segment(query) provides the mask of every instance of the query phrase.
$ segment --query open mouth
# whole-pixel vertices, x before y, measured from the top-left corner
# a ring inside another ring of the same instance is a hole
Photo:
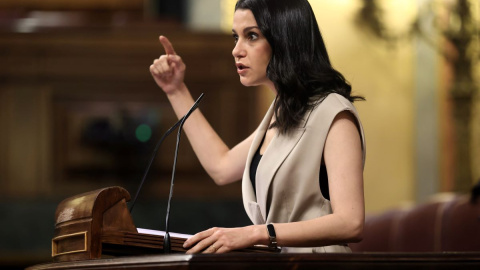
[[[237,63],[236,65],[237,69],[241,71],[247,68],[248,67],[240,63]]]

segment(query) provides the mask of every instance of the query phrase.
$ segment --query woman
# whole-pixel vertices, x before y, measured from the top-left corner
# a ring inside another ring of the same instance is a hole
[[[213,228],[196,234],[184,243],[189,253],[222,253],[259,244],[282,247],[282,252],[350,252],[347,243],[361,240],[364,221],[363,172],[365,153],[364,136],[357,113],[351,102],[360,98],[351,96],[351,88],[340,73],[332,69],[314,14],[307,0],[240,0],[236,4],[232,29],[235,45],[232,52],[241,83],[246,86],[265,85],[277,95],[274,102],[257,130],[243,141],[231,149],[227,147],[198,110],[191,115],[184,128],[195,152],[204,168],[218,185],[224,185],[242,179],[242,190],[245,209],[254,225],[238,228]],[[166,37],[161,36],[160,40],[166,52],[149,67],[156,82],[166,94],[178,117],[182,117],[194,102],[183,80],[186,67]]]

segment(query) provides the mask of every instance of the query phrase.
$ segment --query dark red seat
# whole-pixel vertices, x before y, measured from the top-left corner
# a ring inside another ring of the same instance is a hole
[[[443,251],[455,252],[480,251],[480,204],[472,204],[468,195],[451,197],[446,201],[439,201],[426,203],[407,210],[391,210],[379,215],[373,216],[368,216],[365,223],[363,239],[360,243],[349,244],[353,252],[445,252]]]
[[[441,230],[440,218],[442,214],[443,207],[441,202],[430,202],[413,208],[405,213],[399,220],[394,235],[393,251],[400,252],[425,252],[440,251],[441,247],[439,239]]]
[[[363,238],[362,242],[349,244],[349,245],[353,252],[376,252],[391,251],[393,247],[393,233],[397,225],[398,221],[403,214],[403,211],[399,210],[391,210],[380,215],[374,216],[366,216]]]
[[[444,214],[442,218],[442,230],[441,235],[442,251],[480,251],[480,204],[473,205],[467,196],[463,196],[457,198],[457,199],[448,203],[445,208]]]

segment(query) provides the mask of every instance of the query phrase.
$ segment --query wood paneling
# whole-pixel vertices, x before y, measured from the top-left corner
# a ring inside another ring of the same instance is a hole
[[[142,9],[144,5],[145,0],[69,0],[67,1],[61,0],[3,0],[0,3],[0,8],[14,8],[37,9],[45,9],[62,10],[66,9],[71,10],[77,10],[106,9],[110,10],[129,9],[135,10]]]
[[[148,70],[153,60],[164,52],[158,40],[160,34],[167,35],[187,65],[186,82],[195,98],[204,91],[205,96],[200,107],[213,126],[229,146],[233,146],[252,132],[257,125],[256,99],[257,91],[244,88],[239,82],[231,53],[233,42],[229,35],[212,33],[193,33],[173,23],[131,23],[121,26],[106,24],[87,24],[82,26],[70,27],[40,28],[31,33],[3,32],[0,38],[0,89],[9,89],[10,93],[16,93],[21,89],[28,89],[32,94],[21,98],[12,95],[1,103],[13,104],[21,99],[23,103],[34,102],[39,106],[25,110],[26,116],[37,117],[35,124],[28,124],[29,136],[41,133],[40,141],[32,150],[32,161],[21,165],[20,160],[1,165],[2,170],[32,170],[32,166],[39,167],[43,175],[33,177],[30,184],[42,183],[42,193],[65,196],[107,185],[122,183],[128,188],[133,187],[142,166],[126,163],[118,163],[114,166],[107,165],[124,156],[123,162],[139,156],[144,160],[150,157],[150,150],[139,153],[119,152],[120,147],[105,150],[93,149],[81,144],[78,132],[87,117],[114,117],[108,112],[114,108],[149,108],[157,113],[158,120],[153,139],[157,139],[176,119],[164,94],[155,84]],[[196,196],[211,197],[212,193],[219,196],[240,197],[240,185],[217,189],[201,167],[184,136],[180,150],[177,178],[183,178],[176,187],[176,196],[190,196],[194,189]],[[173,135],[162,147],[151,177],[154,192],[167,189],[173,158],[174,140]],[[2,116],[0,125],[4,127],[9,123],[19,126],[23,123],[12,123],[10,116]],[[21,197],[22,190],[1,190],[0,193]],[[2,136],[2,147],[6,147],[15,135]],[[11,183],[17,181],[10,172],[1,180]],[[132,170],[118,171],[118,164]],[[88,108],[104,108],[103,112],[95,114],[98,110]],[[11,160],[7,155],[0,160]],[[9,95],[2,91],[2,97]],[[13,152],[19,149],[9,149]]]

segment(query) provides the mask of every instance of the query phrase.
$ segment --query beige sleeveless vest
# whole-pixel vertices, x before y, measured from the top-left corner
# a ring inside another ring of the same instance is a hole
[[[287,136],[277,134],[271,141],[259,164],[256,175],[256,196],[254,193],[249,174],[252,159],[261,142],[263,137],[267,130],[273,114],[273,104],[270,108],[260,125],[250,148],[242,181],[243,203],[248,216],[254,224],[279,223],[294,222],[312,219],[332,213],[330,202],[323,197],[321,193],[318,179],[324,146],[329,129],[336,115],[340,112],[348,110],[356,117],[362,141],[363,159],[365,164],[365,144],[364,133],[355,107],[346,99],[342,96],[337,94],[330,94],[314,109],[306,115],[301,125]],[[300,248],[294,247],[282,247],[282,252],[300,252],[304,253],[321,252],[351,252],[347,245],[336,245],[332,246]]]

